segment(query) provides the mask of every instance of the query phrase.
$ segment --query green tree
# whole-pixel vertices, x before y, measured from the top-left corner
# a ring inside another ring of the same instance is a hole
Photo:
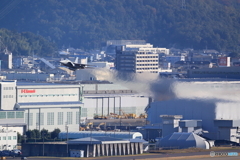
[[[17,142],[20,143],[22,142],[23,138],[23,137],[18,131],[17,134]]]
[[[49,132],[47,132],[49,131],[43,128],[40,133],[41,133],[41,137],[43,138],[44,136],[44,139],[50,139],[51,137]]]
[[[180,0],[90,0],[43,0],[39,1],[27,0],[23,0],[14,8],[14,12],[11,12],[0,19],[0,28],[5,28],[12,30],[17,28],[18,31],[5,32],[5,35],[11,35],[3,39],[6,43],[11,51],[17,54],[27,55],[35,52],[39,55],[50,55],[55,48],[52,44],[54,41],[58,47],[67,46],[89,50],[89,49],[100,48],[102,43],[112,39],[128,39],[132,40],[137,39],[142,39],[159,47],[172,47],[176,46],[180,48],[190,47],[196,49],[205,49],[205,48],[229,51],[236,51],[239,46],[240,22],[240,4],[239,0],[192,0],[186,1],[186,7],[182,7]],[[2,0],[0,8],[7,8],[12,1],[7,0]],[[39,36],[46,37],[47,41],[44,40]]]
[[[33,132],[34,132],[36,137],[33,138],[40,138],[41,136],[41,134],[39,130],[38,129],[34,129]]]
[[[51,132],[51,139],[59,138],[58,137],[59,133],[61,132],[59,128],[56,128],[56,130],[55,128],[53,132]]]
[[[32,130],[28,130],[27,132],[26,130],[26,135],[28,139],[31,139],[36,138],[36,135],[34,131]]]

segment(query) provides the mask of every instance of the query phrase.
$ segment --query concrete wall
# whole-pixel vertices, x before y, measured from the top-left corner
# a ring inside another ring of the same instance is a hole
[[[25,102],[58,102],[75,101],[79,101],[80,97],[79,98],[80,94],[79,92],[80,90],[80,85],[70,86],[67,85],[64,87],[48,85],[50,86],[45,85],[47,86],[42,86],[41,88],[34,86],[29,86],[31,87],[25,86],[19,86],[17,90],[18,102],[18,103]]]
[[[15,132],[8,130],[2,130],[0,133],[0,150],[8,150],[17,149],[17,132]]]
[[[5,81],[7,82],[2,82],[0,83],[1,89],[0,87],[1,92],[0,97],[1,98],[0,103],[0,109],[6,110],[10,110],[13,109],[14,106],[16,102],[16,81]]]
[[[46,129],[50,131],[51,133],[55,128],[59,128],[61,131],[65,131],[66,129],[66,123],[68,123],[68,130],[71,131],[79,131],[79,119],[80,117],[76,115],[79,115],[79,108],[41,108],[39,111],[39,108],[35,108],[37,109],[26,109],[25,112],[25,122],[27,125],[27,129],[33,130],[34,129],[40,129],[38,130]],[[52,118],[48,117],[49,115],[47,114],[51,113],[53,117]],[[39,118],[39,114],[40,112],[40,116]],[[59,115],[60,113],[61,115],[61,116]],[[69,114],[69,118],[68,116]]]

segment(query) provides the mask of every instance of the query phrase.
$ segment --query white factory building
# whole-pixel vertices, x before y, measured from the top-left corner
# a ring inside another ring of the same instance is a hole
[[[196,80],[192,81],[180,81],[172,82],[169,86],[170,91],[165,98],[158,101],[152,102],[146,109],[148,115],[148,119],[152,125],[145,127],[151,130],[151,127],[163,131],[161,132],[162,138],[174,132],[197,132],[205,137],[215,140],[226,140],[235,142],[239,143],[240,131],[240,109],[239,105],[240,99],[239,100],[240,92],[240,81],[227,81],[223,80],[219,81],[211,81]],[[155,92],[156,98],[158,93],[160,98],[163,93],[159,93]]]
[[[12,130],[8,130],[1,127],[0,130],[0,150],[10,150],[17,149],[17,132],[16,132]]]
[[[4,113],[4,110],[23,111],[24,113],[24,121],[19,124],[15,121],[11,122],[6,119],[10,117],[1,117],[0,124],[5,124],[9,122],[9,126],[19,125],[31,130],[36,129],[42,130],[43,128],[52,131],[56,128],[58,128],[62,131],[66,130],[66,125],[69,131],[78,131],[80,122],[88,119],[92,119],[96,114],[105,116],[111,113],[119,114],[120,109],[128,113],[142,114],[145,108],[149,102],[149,98],[142,96],[131,90],[120,85],[110,84],[71,84],[37,83],[26,83],[14,81],[0,81],[1,95],[0,108]]]

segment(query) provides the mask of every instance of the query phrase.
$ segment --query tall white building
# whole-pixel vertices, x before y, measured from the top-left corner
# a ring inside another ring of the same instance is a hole
[[[121,72],[143,73],[158,73],[158,67],[159,65],[158,56],[160,54],[149,51],[144,51],[133,49],[134,50],[125,48],[125,46],[120,46],[122,47],[117,47],[116,52],[116,61],[115,65],[116,69],[117,70]]]

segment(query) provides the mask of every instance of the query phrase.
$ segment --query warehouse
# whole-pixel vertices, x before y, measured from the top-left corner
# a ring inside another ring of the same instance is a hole
[[[92,119],[96,114],[101,115],[108,115],[111,113],[119,113],[120,109],[124,110],[127,113],[132,113],[139,114],[144,113],[145,108],[149,102],[149,98],[142,96],[131,90],[120,85],[112,84],[65,84],[43,83],[32,83],[12,81],[0,81],[1,91],[1,96],[3,100],[0,103],[0,109],[5,110],[24,110],[24,121],[26,124],[26,129],[37,129],[42,130],[43,128],[52,131],[56,128],[64,131],[67,127],[69,131],[79,131],[79,123],[88,119]]]
[[[129,155],[142,154],[143,152],[143,140],[133,141],[131,139],[126,140],[118,138],[108,137],[85,137],[87,138],[83,138],[60,142],[49,142],[41,143],[43,142],[31,143],[23,143],[22,148],[22,152],[23,152],[25,156],[39,156],[70,157],[68,156],[80,157],[80,154],[75,154],[81,150],[82,152],[83,150],[83,156],[86,157],[110,156],[119,155]]]
[[[171,94],[164,100],[160,101],[156,101],[150,104],[147,109],[148,119],[152,125],[149,126],[159,126],[158,128],[163,130],[162,133],[166,132],[166,128],[162,127],[164,119],[163,120],[162,115],[167,115],[172,116],[171,123],[174,123],[175,133],[179,128],[178,120],[201,120],[201,127],[203,136],[215,140],[226,140],[239,143],[239,135],[240,115],[239,100],[240,82],[236,81],[202,81],[198,80],[189,82],[188,81],[180,82],[174,82],[170,88],[172,88]],[[173,115],[179,115],[177,117]]]

